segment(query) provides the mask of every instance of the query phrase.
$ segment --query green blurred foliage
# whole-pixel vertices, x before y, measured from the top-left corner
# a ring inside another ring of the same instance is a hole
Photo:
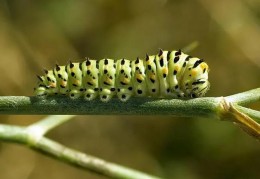
[[[238,39],[229,30],[229,23],[220,18],[220,14],[224,13],[234,14],[234,19],[239,23],[243,14],[235,14],[237,5],[242,4],[242,10],[246,12],[250,25],[236,28],[248,34],[248,39],[253,39],[255,44],[245,44],[251,49],[260,48],[254,45],[260,43],[260,4],[258,0],[245,0],[229,1],[230,7],[215,6],[227,1],[216,1],[214,7],[209,0],[145,0],[141,1],[135,0],[85,0],[65,1],[51,0],[40,1],[24,0],[0,0],[0,62],[1,76],[0,95],[31,95],[37,80],[34,74],[42,74],[42,68],[52,68],[55,63],[66,64],[69,60],[78,61],[86,56],[96,59],[108,57],[117,59],[121,58],[134,59],[138,56],[143,58],[146,52],[150,54],[156,54],[159,48],[171,50],[182,48],[195,41],[199,42],[199,47],[189,53],[204,59],[210,65],[210,73],[211,89],[207,96],[224,96],[259,87],[260,77],[260,55],[254,59],[244,51],[243,43],[238,43]],[[260,170],[259,143],[229,122],[221,122],[208,119],[186,119],[169,116],[81,116],[49,133],[50,137],[68,146],[113,162],[166,178],[260,178]],[[98,179],[103,177],[74,168],[17,145],[1,143],[0,150],[0,179],[55,178],[91,178]],[[0,116],[2,121],[14,124],[26,125],[38,120],[43,116]],[[250,33],[250,28],[259,33]],[[259,104],[253,107],[259,109]]]

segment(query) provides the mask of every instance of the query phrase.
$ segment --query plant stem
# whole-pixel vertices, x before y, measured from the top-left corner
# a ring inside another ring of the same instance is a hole
[[[44,154],[65,162],[78,167],[113,178],[137,179],[160,179],[157,177],[153,176],[125,167],[112,163],[103,160],[93,156],[82,153],[72,149],[66,147],[56,142],[45,137],[39,138],[32,133],[28,132],[27,128],[15,126],[5,125],[1,124],[0,127],[0,139],[5,141],[18,143],[31,146],[29,147]],[[34,139],[35,143],[30,142],[36,137],[38,140]]]
[[[260,101],[260,88],[255,88],[257,89],[253,89],[245,92],[240,93],[225,97],[227,101],[241,105],[245,105],[255,102]]]
[[[249,116],[255,120],[256,122],[260,123],[260,112],[255,110],[254,110],[244,107],[238,105],[234,105],[239,111]]]
[[[52,129],[69,120],[76,116],[74,115],[50,115],[43,119],[27,127],[27,130],[30,131],[35,134],[36,131],[37,133],[37,134],[41,136],[43,135]]]
[[[159,99],[155,100],[151,98],[132,98],[128,101],[124,103],[119,100],[115,98],[110,101],[106,103],[99,101],[101,100],[86,101],[83,99],[72,100],[67,97],[59,97],[59,96],[43,98],[34,97],[14,96],[8,96],[4,97],[0,97],[0,114],[53,114],[62,115],[66,114],[81,115],[101,115],[103,114],[110,115],[172,115],[186,117],[198,116],[199,117],[214,117],[215,113],[219,106],[220,98],[198,98],[189,100],[171,99]]]

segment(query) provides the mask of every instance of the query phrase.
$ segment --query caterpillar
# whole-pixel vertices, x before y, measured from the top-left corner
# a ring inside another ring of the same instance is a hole
[[[157,55],[146,55],[145,59],[138,58],[132,61],[123,58],[118,60],[109,59],[95,60],[87,58],[82,62],[75,63],[70,61],[68,65],[63,66],[55,65],[57,66],[50,70],[44,70],[45,75],[41,76],[37,76],[39,80],[38,85],[34,90],[34,93],[38,96],[42,96],[58,94],[67,95],[72,99],[75,99],[83,96],[85,100],[90,101],[98,97],[104,102],[109,101],[113,96],[117,95],[120,100],[124,102],[128,100],[131,96],[142,97],[169,98],[191,98],[202,97],[209,90],[210,84],[208,80],[208,75],[209,69],[207,64],[201,59],[187,55],[180,50],[174,51],[164,51],[160,49]]]

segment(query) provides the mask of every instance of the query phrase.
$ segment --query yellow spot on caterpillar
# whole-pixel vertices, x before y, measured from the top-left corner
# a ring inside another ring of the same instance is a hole
[[[87,81],[91,83],[93,84],[94,82],[94,80],[90,79],[90,80]]]
[[[66,83],[63,79],[63,81],[61,81],[61,85],[64,86],[68,85],[67,84],[67,81]]]
[[[201,68],[202,68],[205,69],[203,68],[208,68],[208,65],[204,62],[200,64]]]
[[[136,79],[141,80],[143,81],[144,79],[142,75],[141,74],[137,74],[135,77]]]
[[[150,77],[149,78],[153,80],[155,80],[155,76],[156,75],[152,74],[148,76]]]
[[[77,86],[81,86],[81,81],[76,79],[75,79],[71,81],[72,83],[70,84],[75,84]]]
[[[174,69],[175,71],[179,72],[180,67],[178,66],[177,65]]]
[[[122,81],[123,83],[128,84],[129,84],[130,81],[129,78],[123,78]]]
[[[111,84],[112,82],[113,81],[109,78],[108,77],[105,81],[106,83]]]
[[[162,69],[162,73],[164,74],[168,74],[168,67],[167,69],[166,67]]]
[[[193,69],[192,71],[191,69],[191,73],[192,77],[196,76],[197,74],[197,70]]]
[[[52,88],[56,88],[56,83],[51,83],[48,85]]]

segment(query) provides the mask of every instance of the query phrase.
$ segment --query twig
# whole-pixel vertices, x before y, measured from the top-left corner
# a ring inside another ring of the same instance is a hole
[[[182,49],[183,52],[188,53],[192,51],[199,46],[199,42],[197,41],[195,41],[187,45],[183,48]]]
[[[260,88],[255,88],[257,89],[254,89],[240,93],[225,97],[227,101],[241,105],[245,105],[255,102],[260,101]]]
[[[256,122],[260,123],[260,112],[255,110],[254,110],[244,107],[234,104],[234,107],[241,112],[249,116],[255,120]]]
[[[239,125],[242,129],[250,135],[258,139],[260,139],[260,124],[259,124],[247,115],[241,112],[237,109],[235,107],[231,102],[230,108],[230,112],[234,117],[234,122]]]
[[[26,128],[27,132],[31,134],[30,136],[33,136],[30,143],[34,143],[38,141],[42,136],[52,129],[66,122],[74,117],[74,115],[51,115],[31,125]]]
[[[137,179],[160,179],[157,177],[153,176],[128,168],[112,163],[110,163],[96,157],[82,153],[64,146],[60,144],[45,137],[35,136],[32,132],[28,132],[27,128],[15,126],[5,125],[0,125],[0,139],[10,142],[20,143],[25,145],[29,145],[33,149],[37,151],[42,152],[47,155],[70,164],[84,169],[93,171],[93,172],[101,174],[105,176],[113,178]]]
[[[197,116],[206,117],[211,117],[215,115],[215,111],[219,108],[220,98],[198,98],[190,100],[166,99],[157,100],[150,98],[132,98],[128,101],[124,103],[115,98],[110,101],[106,103],[100,101],[99,99],[91,101],[86,101],[83,99],[71,100],[69,97],[55,96],[44,98],[35,97],[15,96],[8,96],[4,97],[0,97],[0,114],[51,114],[62,115],[66,114],[81,115],[100,115],[104,114],[109,115],[156,115],[171,115],[187,117]]]

